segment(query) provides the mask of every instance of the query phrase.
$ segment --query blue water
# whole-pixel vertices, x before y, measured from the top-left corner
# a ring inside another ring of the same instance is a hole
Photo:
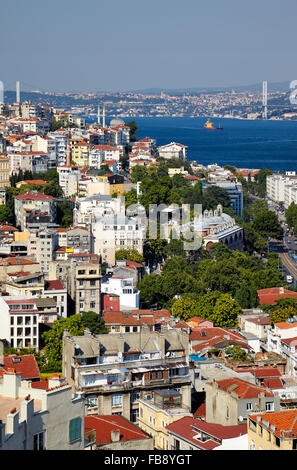
[[[239,168],[269,168],[274,171],[292,171],[297,170],[297,121],[287,121],[220,119],[210,118],[216,127],[222,125],[223,131],[211,131],[203,128],[207,118],[190,118],[186,117],[172,118],[137,118],[124,118],[125,123],[134,119],[138,125],[137,138],[150,137],[156,139],[158,146],[174,141],[188,146],[188,160],[194,160],[203,165],[214,163],[221,165],[229,164]]]

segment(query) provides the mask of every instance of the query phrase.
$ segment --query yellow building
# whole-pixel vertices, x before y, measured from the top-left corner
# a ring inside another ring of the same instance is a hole
[[[250,415],[248,419],[248,446],[249,450],[297,450],[297,409],[290,409],[277,412],[269,412]]]
[[[90,146],[87,142],[81,141],[73,141],[75,140],[71,141],[71,159],[74,163],[76,165],[80,167],[84,167],[88,166],[89,162],[89,156]]]
[[[165,450],[170,449],[169,442],[169,435],[165,427],[185,416],[192,416],[188,406],[183,406],[182,394],[173,389],[163,389],[161,390],[157,390],[153,393],[153,397],[144,399],[144,398],[139,399],[139,409],[138,426],[148,434],[154,438],[154,449]]]
[[[112,174],[106,174],[108,175],[97,176],[97,178],[98,182],[107,183],[109,184],[109,193],[112,197],[113,194],[117,194],[117,196],[123,196],[125,192],[125,189],[124,178],[122,175]]]
[[[9,181],[10,175],[10,161],[8,156],[4,154],[3,154],[1,155],[0,156],[0,187],[6,187],[10,186],[10,179]]]
[[[3,285],[7,295],[20,297],[21,296],[31,297],[34,296],[34,297],[38,296],[39,297],[44,295],[44,274],[40,272],[41,273],[18,272],[20,273],[11,274],[4,283]]]

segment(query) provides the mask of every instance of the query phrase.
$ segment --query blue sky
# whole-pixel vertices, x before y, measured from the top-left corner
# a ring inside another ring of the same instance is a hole
[[[1,76],[5,89],[15,89],[15,81],[20,79],[22,90],[34,89],[54,91],[117,91],[157,87],[170,88],[233,86],[257,83],[265,79],[269,82],[289,81],[297,79],[296,60],[296,34],[297,0],[247,0],[178,0],[116,0],[104,2],[100,0],[52,0],[48,2],[33,0],[14,0],[1,6],[0,48],[1,66]]]

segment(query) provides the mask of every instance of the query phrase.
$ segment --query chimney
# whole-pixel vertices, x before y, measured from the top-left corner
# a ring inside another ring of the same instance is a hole
[[[284,294],[284,288],[282,287],[279,288],[279,293],[282,294]]]
[[[7,416],[6,426],[6,430],[7,434],[13,434],[17,431],[19,423],[19,413],[15,408],[11,410]]]
[[[115,430],[111,431],[111,442],[119,442],[120,440],[120,430]]]

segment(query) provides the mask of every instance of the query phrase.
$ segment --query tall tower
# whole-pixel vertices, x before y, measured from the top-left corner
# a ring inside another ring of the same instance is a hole
[[[97,117],[97,122],[99,126],[101,126],[100,117],[100,107],[98,104]]]
[[[71,160],[70,149],[70,145],[68,142],[67,146],[66,155],[66,166],[69,167],[71,166]]]
[[[16,84],[16,103],[20,103],[20,81],[17,81]]]
[[[267,81],[263,81],[262,86],[262,103],[263,107],[262,114],[263,119],[267,119]]]
[[[103,114],[102,118],[103,122],[102,123],[103,128],[105,128],[105,104],[103,104]]]

